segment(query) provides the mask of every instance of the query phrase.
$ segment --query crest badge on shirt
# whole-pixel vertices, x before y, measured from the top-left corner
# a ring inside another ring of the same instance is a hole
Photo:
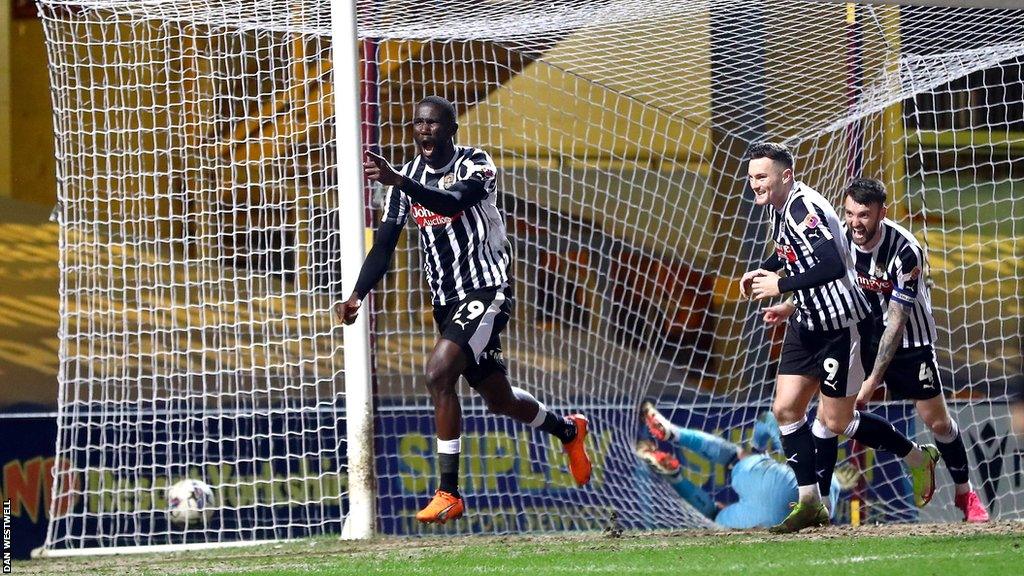
[[[440,188],[446,190],[450,188],[454,184],[456,180],[456,176],[454,172],[453,173],[449,173],[442,177],[439,183]]]

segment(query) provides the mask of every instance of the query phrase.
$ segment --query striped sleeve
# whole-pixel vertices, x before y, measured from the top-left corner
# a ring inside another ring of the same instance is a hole
[[[475,148],[463,162],[465,173],[460,179],[475,179],[484,183],[486,191],[488,195],[494,192],[497,186],[497,170],[495,164],[487,153],[481,149]]]
[[[789,215],[791,219],[790,223],[795,233],[793,239],[799,241],[806,247],[809,252],[813,252],[816,247],[822,243],[833,239],[832,234],[824,217],[824,211],[815,205],[810,199],[803,197],[792,203]]]
[[[411,203],[409,197],[395,186],[390,186],[387,190],[385,197],[381,221],[384,222],[393,222],[401,227],[405,226],[409,215]],[[406,163],[398,173],[404,176],[409,176],[410,172],[410,163]]]
[[[408,196],[393,186],[388,188],[385,199],[383,212],[381,222],[392,222],[400,226],[405,226],[409,215],[410,203]]]
[[[891,298],[907,307],[912,308],[917,300],[919,291],[920,278],[922,274],[922,261],[920,249],[911,243],[906,243],[898,252],[892,262],[892,266],[889,272],[893,285]]]

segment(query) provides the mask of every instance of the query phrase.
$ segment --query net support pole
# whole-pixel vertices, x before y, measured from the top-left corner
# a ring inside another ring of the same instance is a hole
[[[340,297],[347,298],[354,288],[365,254],[363,177],[361,167],[361,129],[357,67],[357,38],[354,0],[331,0],[333,74],[334,78],[335,144],[337,155],[337,192],[339,200],[340,254],[342,279],[344,288]],[[373,430],[369,334],[369,310],[363,310],[354,324],[344,327],[344,359],[347,442],[349,507],[342,533],[342,539],[364,539],[373,536],[375,520],[374,508],[375,492],[372,445]]]

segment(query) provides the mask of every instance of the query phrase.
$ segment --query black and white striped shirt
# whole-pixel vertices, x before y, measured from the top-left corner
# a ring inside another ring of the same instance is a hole
[[[822,286],[795,291],[793,298],[796,309],[794,320],[812,331],[837,330],[859,321],[868,314],[867,302],[861,291],[857,289],[852,259],[836,211],[819,193],[800,182],[796,182],[781,212],[770,209],[772,232],[776,253],[783,262],[788,275],[795,275],[805,272],[819,262],[813,251],[821,242],[835,242],[838,253],[846,265],[847,274]]]
[[[425,186],[446,189],[456,182],[475,177],[483,181],[487,195],[478,203],[452,217],[440,215],[416,203],[412,203],[407,195],[394,187],[389,188],[385,200],[382,220],[404,226],[411,214],[420,229],[420,246],[423,251],[425,272],[434,305],[444,305],[464,299],[469,291],[487,288],[501,288],[507,286],[511,254],[503,218],[496,205],[497,187],[496,167],[488,154],[477,148],[457,146],[452,160],[444,167],[436,170],[427,165],[419,155],[402,167],[401,174]]]
[[[873,333],[880,337],[887,321],[889,303],[893,300],[905,306],[909,316],[903,338],[902,349],[932,346],[936,338],[936,330],[931,307],[930,290],[923,278],[926,274],[927,264],[925,253],[920,244],[910,231],[887,218],[879,223],[880,240],[871,251],[864,250],[849,241],[857,275],[857,283],[869,301],[874,326]],[[850,240],[850,232],[844,229],[845,236]]]

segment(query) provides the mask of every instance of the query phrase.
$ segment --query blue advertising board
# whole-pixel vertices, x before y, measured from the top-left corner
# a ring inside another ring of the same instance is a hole
[[[78,474],[67,471],[75,493],[60,504],[54,535],[84,537],[90,547],[287,538],[340,532],[346,504],[344,414],[341,408],[298,413],[277,411],[212,418],[137,418],[88,436],[72,436],[91,443],[76,450]],[[384,405],[378,407],[375,423],[378,530],[385,535],[452,533],[508,533],[587,529],[678,527],[702,522],[666,484],[651,476],[632,454],[633,443],[643,431],[631,406],[595,406],[590,446],[596,468],[590,486],[575,487],[558,442],[528,427],[468,407],[464,415],[462,486],[469,512],[465,520],[442,527],[418,525],[413,516],[434,490],[434,417],[429,406]],[[50,505],[56,429],[54,414],[0,418],[0,460],[3,476],[2,497],[11,504],[11,554],[22,559],[43,542]],[[914,521],[917,517],[902,467],[890,454],[865,452],[863,497],[873,503],[874,521]],[[164,491],[175,480],[188,477],[200,478],[215,487],[220,506],[204,530],[183,530],[168,523]],[[748,426],[765,407],[710,405],[675,410],[676,423],[714,433],[741,443],[750,437]],[[726,470],[683,452],[689,478],[725,504],[734,500]],[[905,405],[895,404],[875,409],[912,436],[914,419]],[[139,450],[97,450],[97,444],[139,446]],[[198,460],[210,463],[202,466],[168,464]],[[839,510],[839,519],[849,518],[849,504]]]
[[[4,506],[4,553],[10,553],[12,558],[27,558],[32,549],[42,544],[46,531],[51,494],[56,434],[56,418],[54,414],[39,413],[31,414],[0,414],[0,480],[0,501]]]
[[[429,409],[392,411],[382,406],[377,421],[377,460],[379,527],[384,534],[428,534],[458,531],[480,533],[570,529],[637,528],[669,528],[695,524],[694,512],[684,506],[672,490],[649,475],[632,453],[632,444],[643,432],[632,407],[605,406],[596,408],[590,449],[595,461],[595,474],[590,486],[575,488],[557,444],[537,432],[479,412],[465,412],[462,465],[463,491],[469,513],[457,529],[418,525],[413,517],[435,488],[433,418]],[[863,469],[859,491],[847,494],[837,513],[838,522],[849,521],[851,495],[873,503],[871,522],[914,521],[918,517],[904,469],[893,454],[859,451],[854,459]],[[751,437],[751,422],[767,407],[714,404],[689,410],[679,409],[673,413],[674,423],[723,436],[741,445]],[[689,478],[724,504],[737,498],[729,487],[728,471],[685,452],[679,452]],[[880,406],[875,411],[912,437],[914,418],[908,418],[910,407],[900,404]],[[847,441],[840,446],[840,459],[847,459],[853,447]]]

